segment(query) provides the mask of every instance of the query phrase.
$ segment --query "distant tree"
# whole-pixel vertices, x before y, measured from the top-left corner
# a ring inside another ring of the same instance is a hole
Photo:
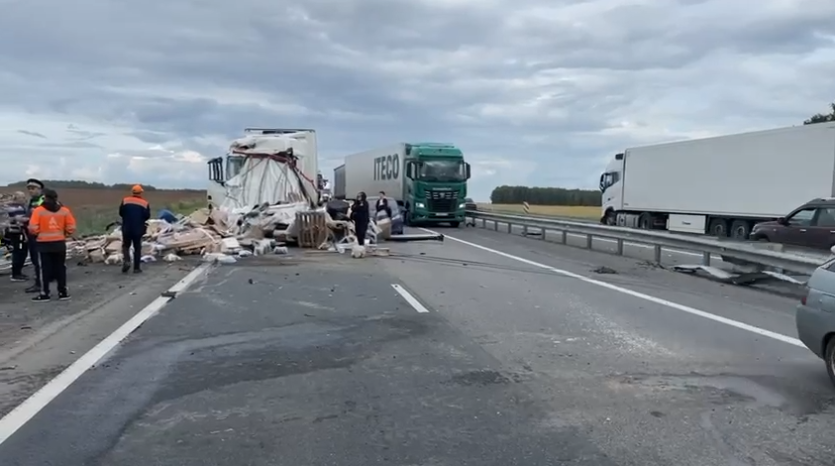
[[[518,204],[525,202],[536,205],[594,206],[601,206],[601,193],[596,190],[567,189],[563,188],[547,187],[506,186],[496,187],[491,194],[491,202],[495,204]]]
[[[819,113],[814,115],[808,119],[804,121],[804,125],[835,121],[835,102],[829,104],[830,108],[830,112],[827,114],[823,114]]]
[[[121,183],[117,183],[109,185],[99,182],[93,182],[81,180],[41,180],[47,187],[58,189],[116,189],[126,191],[130,190],[133,184]],[[22,188],[26,186],[26,180],[8,184],[7,187]],[[199,192],[204,190],[192,189],[167,189],[164,191]],[[160,189],[152,185],[146,184],[142,184],[144,191],[156,191]]]

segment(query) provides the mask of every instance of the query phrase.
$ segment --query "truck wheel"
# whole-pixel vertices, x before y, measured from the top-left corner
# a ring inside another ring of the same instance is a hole
[[[728,228],[727,223],[724,219],[720,219],[712,219],[709,225],[709,233],[713,236],[720,238],[728,237]]]
[[[451,222],[450,224],[452,228],[458,228],[460,224],[460,222]]]
[[[828,343],[825,351],[824,358],[826,365],[828,374],[831,382],[835,385],[835,335],[830,335],[828,338]]]
[[[652,229],[652,217],[650,213],[644,213],[640,214],[638,221],[638,225],[639,229],[649,230]]]
[[[732,223],[731,230],[731,237],[738,240],[748,240],[750,235],[751,227],[750,222],[742,220],[736,220]]]

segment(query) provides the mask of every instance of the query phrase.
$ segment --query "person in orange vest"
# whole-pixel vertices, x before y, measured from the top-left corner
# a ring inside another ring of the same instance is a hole
[[[130,254],[131,246],[133,246],[133,269],[134,273],[141,273],[142,237],[145,235],[147,226],[146,222],[150,219],[151,215],[150,205],[142,196],[144,189],[139,185],[133,185],[131,192],[131,196],[125,197],[122,201],[119,208],[119,214],[122,220],[122,243],[123,261],[122,272],[127,273],[130,269]]]
[[[58,195],[54,190],[46,189],[43,193],[43,203],[33,210],[29,222],[29,233],[36,243],[41,263],[41,275],[40,280],[42,287],[40,294],[34,297],[32,301],[43,302],[50,301],[50,281],[57,281],[59,300],[66,300],[70,298],[67,286],[66,261],[67,249],[66,241],[68,237],[74,234],[76,230],[76,221],[70,209],[58,203]]]

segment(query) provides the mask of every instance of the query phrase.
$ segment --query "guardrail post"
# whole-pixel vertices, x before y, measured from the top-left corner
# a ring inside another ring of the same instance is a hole
[[[512,225],[509,221],[507,224],[507,233],[510,234],[512,233]]]
[[[481,224],[482,222],[482,228],[485,228],[486,230],[486,219],[480,219],[482,220]]]
[[[708,252],[703,252],[702,255],[702,265],[705,266],[710,266],[711,258],[711,254]]]
[[[562,230],[560,231],[561,235],[561,243],[563,244],[567,244],[567,232],[566,230]]]
[[[540,228],[540,239],[544,241],[545,239],[545,233],[546,231],[544,227]]]
[[[661,257],[662,249],[661,245],[654,245],[654,261],[657,265],[661,263]]]
[[[624,243],[623,239],[617,239],[616,246],[616,254],[621,256],[623,255]]]
[[[494,231],[498,231],[498,226],[499,222],[498,221],[494,221]]]
[[[587,249],[592,250],[593,248],[593,236],[590,234],[589,233],[586,237],[586,247]]]
[[[523,233],[522,231],[523,236],[527,237],[528,235],[528,229],[527,225],[524,225],[523,228]]]

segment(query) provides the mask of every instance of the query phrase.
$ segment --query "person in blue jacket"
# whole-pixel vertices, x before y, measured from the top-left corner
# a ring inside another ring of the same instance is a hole
[[[130,269],[131,264],[130,259],[131,245],[133,248],[133,273],[141,273],[142,237],[145,235],[147,226],[146,222],[151,218],[151,212],[149,203],[142,196],[144,191],[141,185],[134,185],[131,191],[131,195],[123,199],[119,208],[119,214],[122,220],[122,243],[123,261],[122,272],[127,273]]]

